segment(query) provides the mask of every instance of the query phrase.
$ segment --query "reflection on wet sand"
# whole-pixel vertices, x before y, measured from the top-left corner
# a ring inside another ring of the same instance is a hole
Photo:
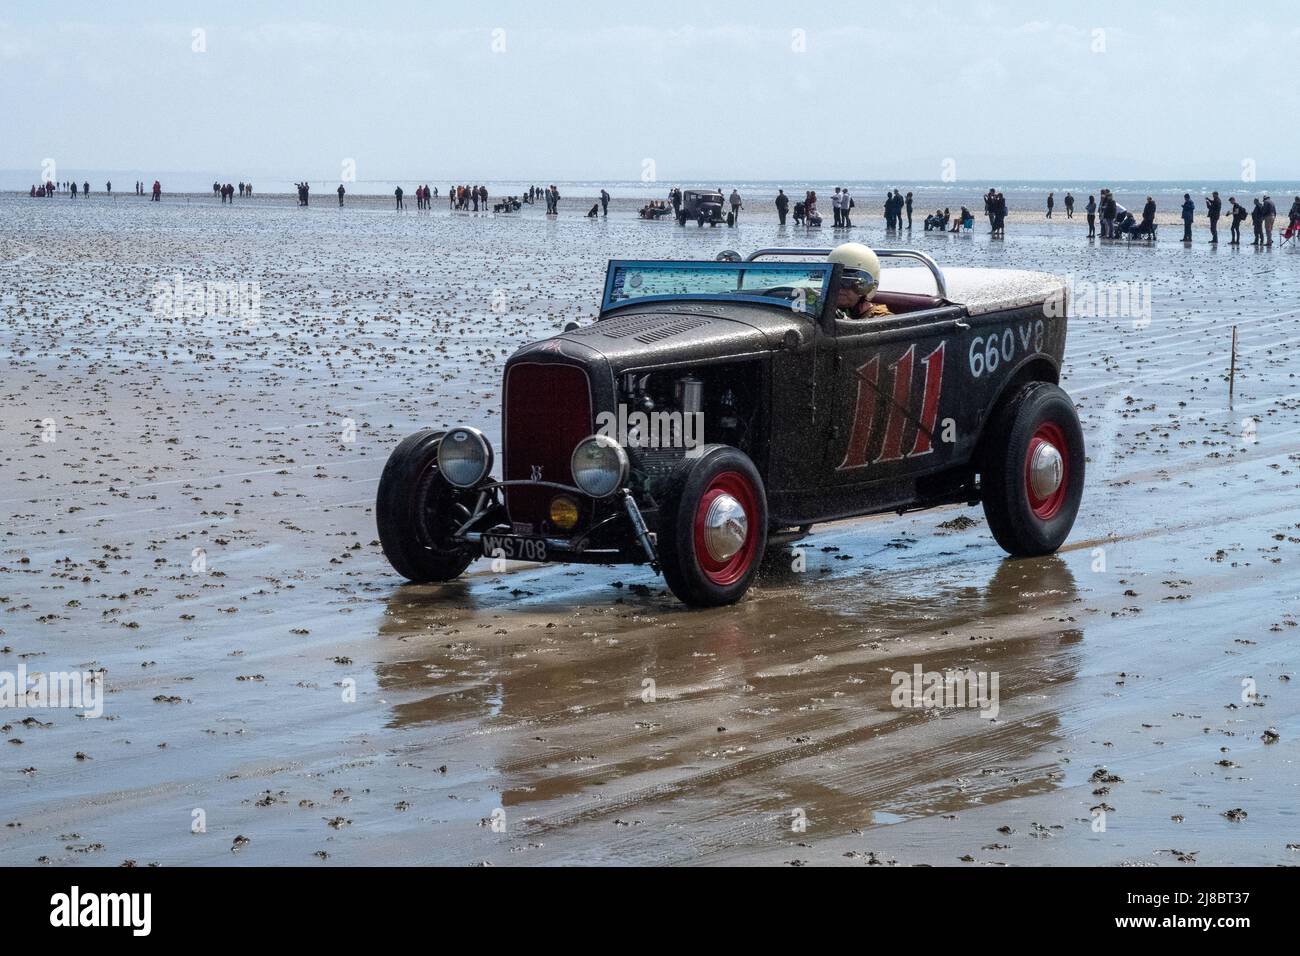
[[[630,595],[618,610],[579,608],[561,602],[517,608],[480,587],[477,607],[428,588],[403,587],[390,598],[380,640],[403,642],[412,654],[377,666],[378,682],[392,705],[392,725],[426,735],[415,750],[471,757],[487,766],[502,803],[531,837],[602,820],[665,815],[677,827],[704,826],[717,849],[781,835],[790,807],[815,815],[820,827],[845,831],[917,815],[953,812],[976,802],[994,802],[1049,790],[1058,776],[1056,696],[1077,670],[1082,634],[1065,613],[1076,597],[1074,577],[1062,559],[1003,561],[984,586],[937,586],[925,597],[894,592],[886,581],[837,592],[831,603],[821,587],[763,589],[750,601],[726,612],[679,612],[660,597]],[[977,709],[896,708],[891,702],[892,674],[918,666],[924,671],[979,671],[999,675],[998,719],[983,719]]]

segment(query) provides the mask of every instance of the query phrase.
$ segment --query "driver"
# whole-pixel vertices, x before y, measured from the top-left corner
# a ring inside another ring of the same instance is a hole
[[[835,306],[840,317],[848,319],[866,319],[890,315],[889,307],[871,301],[878,288],[881,268],[875,252],[862,243],[850,242],[836,246],[828,256],[828,261],[842,265],[840,285],[835,294]]]

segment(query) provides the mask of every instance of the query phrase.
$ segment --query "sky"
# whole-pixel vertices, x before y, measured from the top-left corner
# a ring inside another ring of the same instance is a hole
[[[219,171],[224,179],[264,176],[336,179],[350,159],[358,181],[412,176],[433,181],[876,179],[982,178],[1240,179],[1246,163],[1260,180],[1300,179],[1300,85],[1283,65],[1300,50],[1300,6],[1290,2],[1020,2],[738,2],[570,3],[312,2],[0,2],[0,169],[37,172],[48,157],[66,169]]]

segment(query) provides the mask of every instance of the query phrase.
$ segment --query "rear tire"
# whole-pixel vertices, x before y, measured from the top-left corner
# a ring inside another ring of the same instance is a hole
[[[443,432],[427,429],[409,435],[391,453],[380,479],[375,508],[379,537],[384,553],[394,570],[410,581],[421,583],[447,581],[458,577],[476,557],[473,550],[450,542],[450,534],[470,516],[459,499],[457,490],[439,475],[436,458]]]
[[[667,585],[683,603],[696,607],[713,607],[735,603],[746,593],[758,572],[767,543],[767,502],[762,480],[749,457],[734,447],[710,444],[698,457],[685,459],[675,470],[661,508],[658,541],[660,562]]]
[[[990,528],[1000,547],[1017,557],[1044,555],[1056,551],[1069,535],[1080,505],[1085,478],[1085,450],[1080,423],[1072,401],[1060,387],[1044,381],[1027,383],[1005,403],[990,424],[982,455],[980,480],[984,510]]]

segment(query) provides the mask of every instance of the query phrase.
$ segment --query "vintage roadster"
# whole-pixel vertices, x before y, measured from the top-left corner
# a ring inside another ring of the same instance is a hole
[[[486,434],[471,425],[415,432],[396,446],[382,474],[376,505],[380,544],[395,570],[414,582],[455,579],[479,556],[516,560],[648,564],[661,571],[673,593],[690,606],[715,606],[738,601],[751,585],[766,549],[791,545],[818,523],[864,515],[981,502],[993,537],[1015,557],[1056,551],[1072,528],[1084,486],[1085,447],[1074,404],[1058,385],[1067,324],[1064,282],[1047,274],[999,269],[941,269],[929,256],[910,250],[875,250],[894,267],[876,270],[872,318],[850,318],[837,304],[838,290],[856,274],[823,249],[762,249],[747,258],[724,252],[717,261],[610,261],[598,321],[520,348],[507,360],[503,377],[500,478],[494,477],[495,451]]]

